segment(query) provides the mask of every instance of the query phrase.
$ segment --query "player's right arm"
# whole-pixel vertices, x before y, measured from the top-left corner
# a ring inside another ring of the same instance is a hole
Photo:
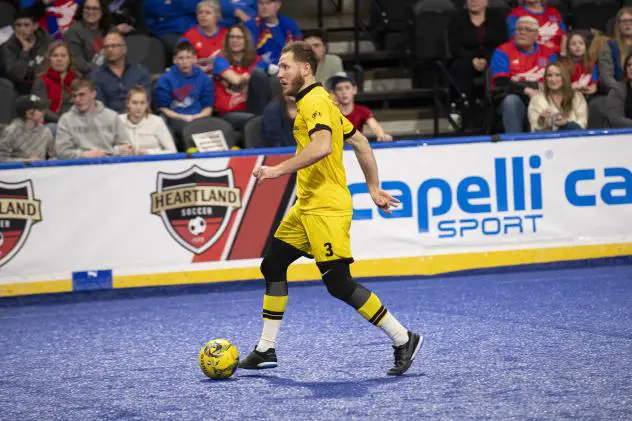
[[[375,204],[388,214],[393,213],[389,208],[396,207],[400,201],[392,196],[388,193],[380,189],[380,185],[376,160],[367,138],[360,132],[355,130],[351,136],[347,139],[347,143],[351,145],[367,182],[368,190]]]

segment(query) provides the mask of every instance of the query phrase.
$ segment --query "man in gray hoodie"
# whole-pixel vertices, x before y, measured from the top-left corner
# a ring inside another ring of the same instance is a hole
[[[93,81],[88,79],[76,79],[72,84],[72,99],[73,105],[70,110],[62,115],[58,123],[56,142],[57,156],[62,159],[72,159],[84,157],[90,158],[121,155],[130,155],[134,153],[133,147],[129,144],[126,130],[115,112],[104,107],[102,103],[96,100],[97,92]]]

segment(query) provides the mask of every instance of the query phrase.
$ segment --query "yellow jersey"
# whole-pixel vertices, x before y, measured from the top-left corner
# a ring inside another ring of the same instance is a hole
[[[332,140],[331,152],[328,156],[313,164],[298,171],[297,180],[297,207],[303,214],[326,215],[352,215],[352,201],[346,180],[346,174],[343,162],[343,153],[344,141],[349,138],[355,133],[355,129],[333,102],[329,94],[320,83],[315,83],[298,93],[296,97],[297,113],[293,127],[293,131],[297,144],[297,154],[307,147],[311,141],[310,134],[320,130],[327,130],[331,132]]]

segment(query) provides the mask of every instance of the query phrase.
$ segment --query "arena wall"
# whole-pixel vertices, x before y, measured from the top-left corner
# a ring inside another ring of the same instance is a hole
[[[274,165],[292,154],[288,148],[197,155],[193,159],[183,154],[144,158],[127,158],[0,165],[0,296],[9,296],[104,289],[190,284],[261,279],[258,267],[265,245],[294,199],[294,176],[256,185],[251,174],[256,165]],[[375,146],[382,186],[403,202],[391,217],[373,207],[360,169],[352,150],[345,151],[344,158],[354,205],[354,221],[352,226],[353,276],[360,277],[431,275],[465,270],[632,255],[632,131],[601,131],[564,134],[502,136],[494,141],[488,137],[407,141]],[[288,279],[295,281],[318,279],[318,270],[306,259],[292,266]]]

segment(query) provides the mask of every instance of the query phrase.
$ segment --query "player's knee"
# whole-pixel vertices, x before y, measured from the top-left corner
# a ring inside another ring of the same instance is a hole
[[[286,282],[288,265],[278,260],[268,256],[264,258],[261,264],[260,269],[263,275],[266,282]]]
[[[334,297],[343,301],[349,303],[352,296],[358,284],[352,279],[349,268],[349,263],[344,261],[331,262],[319,263],[318,266],[325,284],[329,293]]]

